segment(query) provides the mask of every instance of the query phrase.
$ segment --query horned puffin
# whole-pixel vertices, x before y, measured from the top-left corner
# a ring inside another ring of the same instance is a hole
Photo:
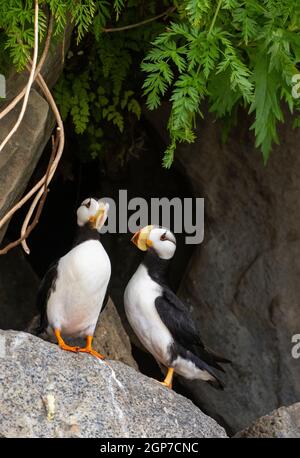
[[[223,389],[223,385],[216,375],[214,369],[225,371],[218,363],[229,363],[230,361],[218,355],[203,345],[189,311],[183,303],[169,287],[166,278],[166,272],[170,261],[176,251],[176,239],[172,232],[165,228],[152,225],[148,225],[133,235],[132,241],[140,250],[148,252],[127,285],[124,295],[124,304],[127,317],[130,324],[137,336],[148,351],[152,354],[159,364],[167,368],[167,374],[162,384],[168,388],[172,388],[173,375],[176,373],[188,379],[200,379],[219,389]]]
[[[104,356],[97,352],[92,347],[93,334],[102,308],[111,274],[111,265],[110,260],[101,242],[99,233],[107,218],[109,204],[94,198],[87,198],[81,204],[77,211],[77,218],[78,232],[71,250],[56,262],[50,266],[40,285],[37,298],[37,304],[40,314],[40,325],[36,334],[45,332],[49,335],[55,335],[60,348],[72,352],[85,352],[104,360]],[[86,337],[86,346],[81,348],[65,344],[64,337]]]

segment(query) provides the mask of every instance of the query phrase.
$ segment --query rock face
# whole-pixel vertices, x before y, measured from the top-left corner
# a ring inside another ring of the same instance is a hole
[[[254,149],[246,114],[241,114],[237,128],[232,132],[226,144],[221,143],[221,126],[208,115],[200,124],[197,143],[190,145],[179,145],[176,157],[190,179],[196,196],[205,198],[205,233],[204,242],[195,248],[189,267],[181,286],[180,294],[189,305],[201,333],[207,345],[234,361],[232,368],[227,368],[226,388],[223,393],[212,392],[203,384],[188,384],[197,402],[209,415],[221,420],[235,432],[247,427],[251,422],[279,407],[300,401],[300,361],[292,358],[292,335],[300,333],[299,299],[300,295],[300,129],[293,130],[290,121],[279,129],[281,146],[275,146],[267,165],[263,165],[261,153]],[[157,130],[161,131],[163,113],[155,114],[151,120]]]
[[[300,402],[287,407],[282,407],[268,415],[265,416],[257,420],[254,424],[234,436],[237,437],[262,438],[300,438]]]
[[[205,415],[189,400],[163,387],[156,382],[142,375],[124,364],[111,361],[104,363],[88,355],[80,354],[72,354],[61,350],[56,346],[25,333],[0,331],[0,358],[1,362],[0,383],[0,437],[184,437],[226,437],[224,430],[213,420]]]
[[[38,93],[36,89],[32,89],[30,95],[25,115],[18,130],[6,145],[0,156],[0,217],[4,215],[9,208],[11,208],[16,201],[22,195],[42,153],[50,137],[54,124],[54,118],[46,100]],[[62,57],[68,48],[72,29],[67,26],[65,37],[66,43],[62,52],[62,44],[58,43],[55,48],[49,52],[44,65],[43,75],[50,87],[54,84],[61,72],[63,67]],[[28,76],[27,72],[10,75],[7,80],[7,97],[0,106],[0,111],[21,91],[27,82]],[[0,121],[0,143],[2,142],[16,122],[22,105],[21,101],[13,110]],[[0,230],[0,243],[4,235],[6,227]]]
[[[0,217],[4,215],[13,205],[18,198],[22,195],[41,154],[47,142],[53,127],[53,121],[50,115],[50,110],[46,101],[34,90],[32,90],[29,100],[27,109],[21,125],[19,129],[5,147],[0,156]],[[5,118],[0,121],[1,125],[0,134],[0,143],[5,138],[17,120],[19,110],[13,109]],[[4,229],[0,233],[0,242],[4,234]]]

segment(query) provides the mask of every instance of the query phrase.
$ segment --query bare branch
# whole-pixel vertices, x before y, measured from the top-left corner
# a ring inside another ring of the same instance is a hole
[[[0,222],[0,229],[13,215],[21,207],[38,191],[39,191],[30,208],[28,213],[29,215],[29,219],[26,215],[22,228],[23,237],[22,234],[18,241],[17,245],[27,237],[27,225],[32,214],[38,202],[42,195],[41,189],[46,183],[49,184],[56,170],[64,149],[64,140],[65,140],[63,123],[59,112],[51,93],[42,76],[39,74],[37,77],[37,81],[50,105],[55,116],[58,125],[58,129],[60,133],[59,138],[59,142],[55,159],[53,161],[50,168],[49,173],[47,172],[31,190],[8,212]],[[24,246],[26,253],[28,249],[27,245]],[[1,249],[0,255],[5,253]],[[27,224],[24,224],[26,220]]]
[[[49,191],[48,187],[49,181],[49,176],[51,167],[57,152],[58,145],[59,145],[60,130],[58,127],[56,131],[56,136],[52,135],[52,151],[49,163],[47,169],[45,183],[43,187],[41,187],[34,200],[26,216],[21,229],[21,236],[20,238],[22,246],[24,250],[27,254],[30,254],[30,250],[27,244],[26,239],[29,235],[32,230],[38,223],[40,215],[44,205],[47,195]],[[40,201],[38,209],[33,223],[29,227],[29,223],[33,213],[36,206],[39,201]],[[33,228],[30,231],[29,233],[29,228]]]
[[[17,130],[21,123],[25,113],[28,102],[30,91],[34,80],[34,76],[36,68],[37,63],[38,51],[38,39],[39,35],[38,34],[39,30],[38,21],[38,15],[39,11],[38,0],[35,0],[35,9],[34,32],[34,44],[33,63],[31,68],[30,75],[26,89],[23,102],[22,108],[17,121],[14,126],[6,137],[3,141],[0,146],[0,153],[4,147]]]
[[[11,210],[0,220],[0,230],[6,223],[6,222],[10,220],[14,213],[22,207],[39,189],[44,184],[45,176],[44,176]],[[44,81],[44,86],[42,89],[51,108],[54,113],[57,123],[60,128],[61,132],[65,131],[64,130],[62,121],[58,110],[54,100],[45,82]],[[57,165],[62,154],[63,146],[60,149],[60,156],[57,161]],[[61,137],[64,143],[64,135],[62,134]],[[56,160],[54,160],[53,167],[56,162]],[[50,43],[50,37],[49,40]],[[41,85],[41,83],[38,84]]]
[[[0,229],[9,221],[16,211],[20,209],[36,192],[37,194],[25,218],[23,225],[22,224],[21,236],[17,241],[13,242],[0,251],[0,255],[5,253],[16,246],[22,243],[24,250],[28,253],[29,249],[26,243],[26,239],[38,222],[39,216],[44,205],[44,201],[46,198],[46,192],[48,185],[52,179],[62,155],[63,152],[65,139],[63,123],[57,106],[51,93],[41,74],[39,72],[36,77],[38,85],[39,85],[53,112],[58,126],[56,131],[60,133],[56,137],[55,146],[52,150],[56,152],[54,159],[49,162],[49,167],[46,173],[38,182],[0,221]],[[34,211],[34,210],[39,202],[39,206],[34,221],[29,227],[28,225]],[[31,71],[30,66],[27,66],[28,70]],[[30,63],[32,66],[33,63],[30,58]]]
[[[49,163],[47,169],[46,177],[47,177],[44,187],[40,189],[41,196],[39,197],[40,201],[35,217],[32,223],[27,227],[25,232],[21,236],[18,240],[10,243],[0,250],[0,255],[5,254],[17,246],[21,243],[22,244],[30,234],[34,228],[35,228],[39,221],[40,216],[45,203],[48,192],[47,184],[48,178],[50,171],[52,165],[57,151],[59,140],[57,140],[59,137],[59,131],[57,131],[56,139],[53,144],[52,151]],[[32,214],[32,212],[29,218],[28,223]],[[29,254],[29,250],[27,246],[28,252]],[[35,199],[36,200],[38,194]]]
[[[60,132],[58,148],[57,154],[55,159],[49,171],[42,179],[39,183],[43,182],[40,187],[45,183],[45,187],[49,184],[52,179],[57,167],[63,151],[64,145],[64,129],[60,114],[58,110],[54,100],[42,76],[39,74],[37,77],[37,81],[45,95],[55,115],[58,126],[57,130]],[[43,190],[40,189],[33,202],[25,218],[21,231],[21,238],[25,234],[27,230],[27,226],[32,215],[34,210],[43,194]],[[26,253],[29,254],[30,251],[25,241],[26,236],[22,245]]]
[[[176,10],[176,6],[172,6],[174,7],[171,7],[167,10],[165,12],[153,17],[134,24],[129,25],[121,27],[113,28],[103,28],[102,31],[108,33],[115,32],[119,32],[130,29],[139,27],[151,22],[152,22],[162,17],[166,17]]]

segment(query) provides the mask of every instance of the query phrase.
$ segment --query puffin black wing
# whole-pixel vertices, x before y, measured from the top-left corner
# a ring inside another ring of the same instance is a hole
[[[47,303],[50,295],[55,289],[55,285],[57,277],[57,273],[58,261],[52,264],[46,273],[40,284],[38,291],[36,304],[38,311],[40,314],[40,324],[36,331],[37,335],[41,334],[48,326],[47,311]]]
[[[175,341],[183,347],[191,351],[207,364],[224,372],[224,369],[217,363],[230,363],[231,361],[215,353],[206,347],[205,347],[200,338],[190,313],[182,301],[178,298],[174,292],[167,287],[164,287],[162,296],[157,297],[155,301],[155,305],[158,313],[161,319],[171,333]]]

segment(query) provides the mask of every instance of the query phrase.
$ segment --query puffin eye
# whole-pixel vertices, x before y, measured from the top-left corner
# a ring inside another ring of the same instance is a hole
[[[84,204],[85,207],[89,209],[90,207],[91,201],[90,198],[88,202]]]
[[[166,232],[162,234],[160,238],[161,242],[162,241],[166,240],[166,236],[167,232]]]

